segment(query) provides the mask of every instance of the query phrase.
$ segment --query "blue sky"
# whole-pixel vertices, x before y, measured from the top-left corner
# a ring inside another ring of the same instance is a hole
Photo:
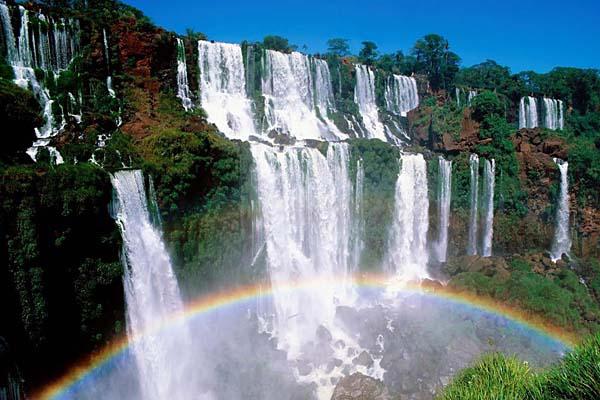
[[[452,49],[462,57],[462,65],[467,66],[491,59],[510,67],[513,72],[531,69],[543,73],[557,66],[568,66],[600,68],[600,0],[448,0],[444,1],[428,0],[295,0],[214,0],[210,1],[176,0],[124,0],[142,10],[157,24],[182,34],[188,27],[206,34],[211,40],[233,42],[261,40],[266,34],[276,34],[286,37],[299,46],[306,45],[311,53],[325,50],[327,38],[340,37],[349,39],[354,52],[358,51],[361,41],[370,40],[377,43],[380,51],[390,52],[401,49],[407,53],[417,39],[428,33],[438,33],[449,39]]]

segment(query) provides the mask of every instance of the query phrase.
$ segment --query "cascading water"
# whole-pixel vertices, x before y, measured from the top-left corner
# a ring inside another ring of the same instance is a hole
[[[475,154],[471,154],[469,159],[470,169],[470,211],[469,228],[467,254],[470,255],[477,255],[477,242],[478,220],[478,207],[479,195],[478,191],[479,183],[479,157]]]
[[[246,140],[251,136],[256,134],[253,117],[251,103],[246,94],[245,81],[245,72],[241,48],[238,44],[214,43],[206,41],[198,41],[200,79],[200,102],[207,114],[209,122],[214,123],[228,138]]]
[[[395,199],[395,209],[389,237],[387,260],[387,268],[398,280],[403,282],[423,279],[429,277],[427,270],[428,257],[427,250],[428,214],[429,204],[427,188],[427,168],[425,160],[421,154],[407,154],[401,156],[401,166],[396,184]]]
[[[393,75],[387,79],[384,96],[387,110],[398,115],[404,116],[413,109],[418,107],[419,103],[419,99],[416,80],[412,77],[397,75]]]
[[[259,201],[266,244],[268,269],[273,288],[292,282],[321,278],[332,278],[343,281],[348,273],[351,247],[352,185],[347,171],[348,155],[348,145],[330,143],[326,158],[316,149],[287,147],[282,151],[277,151],[268,146],[255,144],[251,147],[256,169]],[[339,293],[323,288],[318,294],[304,295],[300,292],[291,294],[275,294],[273,298],[277,322],[275,331],[291,357],[298,354],[303,343],[313,336],[321,323],[330,329],[335,311],[335,299],[342,299],[345,293]]]
[[[114,216],[123,236],[124,285],[126,305],[127,330],[133,355],[137,365],[141,394],[144,399],[161,400],[169,398],[189,400],[199,397],[188,379],[188,375],[193,369],[189,359],[191,342],[186,326],[183,322],[163,333],[155,329],[183,311],[183,304],[175,275],[159,229],[152,224],[144,187],[144,179],[141,171],[117,171],[111,178],[116,196],[114,203]]]
[[[187,112],[193,108],[193,103],[191,99],[191,93],[189,87],[187,70],[187,66],[184,43],[182,39],[177,38],[177,80],[178,92],[177,96],[181,99],[182,105]]]
[[[477,91],[473,90],[469,90],[468,92],[467,99],[467,105],[470,106],[471,106],[472,101],[477,95]]]
[[[379,119],[379,114],[376,102],[375,89],[375,77],[373,72],[367,65],[355,64],[356,76],[356,84],[354,92],[354,101],[358,106],[365,128],[367,132],[368,138],[376,138],[387,142],[384,126]]]
[[[537,99],[533,97],[529,96],[521,98],[520,102],[519,111],[519,129],[528,128],[535,128],[539,126],[538,118],[538,114]]]
[[[314,60],[316,69],[316,77],[318,81],[313,88],[313,77],[311,71],[311,62],[308,56],[297,52],[286,54],[271,50],[266,50],[263,61],[263,68],[262,91],[265,98],[265,115],[267,124],[266,131],[268,133],[274,130],[301,140],[306,139],[315,139],[336,140],[342,137],[341,133],[327,117],[327,105],[333,97],[329,71],[325,60]],[[318,107],[323,121],[318,118],[315,105],[315,100]]]
[[[438,225],[437,258],[438,262],[446,262],[447,258],[448,236],[451,196],[451,187],[452,165],[452,161],[446,160],[441,155],[438,159],[439,176],[438,191]]]
[[[352,260],[351,266],[356,270],[358,270],[361,254],[364,247],[363,234],[363,222],[364,214],[363,210],[364,190],[364,171],[363,160],[360,158],[357,162],[357,167],[354,191],[354,204],[353,227],[353,232],[352,237],[353,237]]]
[[[555,158],[554,161],[557,165],[560,171],[561,180],[560,181],[560,192],[558,201],[558,205],[556,213],[556,221],[554,238],[551,251],[551,256],[553,261],[560,260],[563,254],[569,254],[571,246],[570,230],[569,223],[570,218],[569,203],[568,180],[568,162]]]
[[[485,160],[484,169],[484,191],[485,213],[484,228],[482,246],[482,255],[485,257],[490,257],[492,253],[493,226],[494,212],[494,197],[495,175],[495,159],[490,160]]]
[[[543,98],[544,108],[544,127],[548,129],[555,130],[562,130],[564,127],[563,108],[563,104],[562,100],[551,99],[547,98]]]
[[[103,29],[103,41],[105,57],[107,69],[107,76],[106,80],[107,88],[109,95],[114,98],[117,97],[113,87],[111,72],[111,67],[110,54],[107,34],[106,29]]]
[[[0,21],[3,30],[8,64],[12,67],[15,77],[15,83],[23,88],[32,90],[34,96],[42,108],[44,117],[44,125],[35,129],[37,140],[27,152],[34,160],[40,148],[48,145],[51,137],[56,135],[64,126],[64,120],[56,125],[52,109],[53,102],[48,91],[37,78],[34,68],[38,68],[55,77],[63,70],[67,69],[76,52],[78,47],[77,39],[79,27],[77,21],[62,19],[58,22],[46,17],[42,14],[35,14],[36,18],[46,24],[39,23],[37,33],[30,31],[30,12],[22,6],[17,7],[21,18],[18,38],[14,35],[9,8],[4,2],[0,2]],[[47,147],[57,163],[62,162],[62,158],[55,148]]]
[[[325,60],[314,58],[312,60],[314,68],[314,78],[315,102],[320,118],[324,121],[328,128],[335,137],[339,139],[343,139],[347,138],[347,135],[343,134],[328,117],[329,111],[335,111],[335,102],[330,72],[328,64]]]

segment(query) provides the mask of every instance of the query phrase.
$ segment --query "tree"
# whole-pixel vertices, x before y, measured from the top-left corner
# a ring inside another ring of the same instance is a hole
[[[328,49],[328,53],[334,55],[338,57],[344,57],[350,55],[350,51],[349,40],[342,38],[332,38],[327,41]]]
[[[362,42],[363,47],[359,53],[359,59],[361,63],[368,65],[373,65],[376,60],[378,56],[377,46],[373,41],[369,41]]]
[[[288,39],[280,36],[274,35],[267,35],[263,40],[263,44],[265,48],[282,52],[289,53],[296,50],[297,46],[290,44]]]
[[[423,72],[428,76],[431,87],[435,90],[444,89],[446,90],[453,86],[454,79],[459,69],[460,57],[449,50],[449,42],[442,36],[435,34],[428,34],[416,42],[411,53],[416,59],[416,65],[418,72]]]

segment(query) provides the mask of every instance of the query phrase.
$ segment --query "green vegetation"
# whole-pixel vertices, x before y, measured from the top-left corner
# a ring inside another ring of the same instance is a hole
[[[296,50],[297,46],[289,43],[288,39],[280,36],[274,35],[265,36],[262,43],[265,49],[275,50],[280,52],[289,53]]]
[[[447,265],[447,271],[453,276],[449,284],[452,289],[466,291],[491,298],[503,304],[508,304],[535,314],[558,326],[574,331],[585,333],[598,332],[600,328],[600,303],[595,293],[590,293],[586,287],[580,283],[578,274],[569,269],[559,268],[544,275],[538,270],[533,270],[531,264],[525,259],[515,258],[508,265],[508,270],[496,269],[490,269],[482,271],[475,271],[463,270],[463,266],[452,264]],[[598,280],[600,269],[590,271],[590,279]]]
[[[388,228],[393,216],[393,208],[396,182],[399,169],[399,154],[396,149],[378,140],[355,139],[351,141],[350,176],[356,176],[357,160],[362,160],[364,171],[364,196],[363,200],[364,220],[364,235],[365,245],[360,265],[366,269],[380,268],[387,246]]]
[[[481,399],[500,400],[552,400],[556,399],[583,400],[591,400],[600,398],[600,334],[589,339],[570,353],[557,365],[545,371],[535,371],[527,364],[515,358],[509,358],[499,354],[488,355],[471,367],[462,371],[443,392],[437,399],[442,400],[477,400]]]

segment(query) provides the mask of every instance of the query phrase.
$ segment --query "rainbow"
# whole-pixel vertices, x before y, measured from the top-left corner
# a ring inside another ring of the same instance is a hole
[[[255,284],[203,295],[186,305],[184,310],[149,328],[139,337],[129,338],[125,336],[115,340],[96,353],[76,365],[62,377],[31,396],[33,399],[46,400],[58,399],[79,382],[91,376],[100,368],[107,365],[113,360],[124,354],[132,343],[146,335],[152,334],[194,317],[251,300],[272,295],[274,291],[260,284]],[[549,324],[538,316],[510,306],[500,304],[489,298],[477,296],[471,293],[454,291],[439,285],[428,285],[404,284],[397,287],[398,292],[410,294],[417,293],[433,297],[457,304],[461,304],[494,315],[502,317],[527,328],[544,338],[558,342],[568,348],[572,348],[579,341],[576,334]],[[341,284],[338,279],[319,279],[279,285],[276,291],[317,290],[321,287],[329,287]],[[357,287],[375,289],[391,288],[390,277],[363,274],[354,277],[354,283]]]

